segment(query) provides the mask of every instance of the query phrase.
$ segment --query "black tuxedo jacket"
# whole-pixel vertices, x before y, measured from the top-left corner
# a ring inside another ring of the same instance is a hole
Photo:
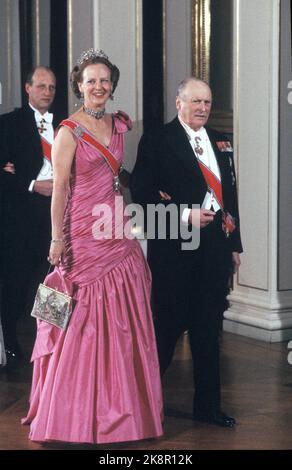
[[[167,192],[172,198],[170,202],[179,205],[183,204],[189,207],[193,204],[202,204],[207,190],[207,185],[185,131],[177,117],[173,121],[156,130],[142,136],[139,144],[136,164],[131,177],[131,191],[134,202],[141,204],[145,208],[147,204],[156,204],[160,202],[159,190]],[[235,172],[232,152],[221,152],[216,143],[228,140],[225,136],[210,128],[206,127],[220,170],[224,204],[224,209],[230,213],[236,220],[236,230],[225,240],[231,253],[233,251],[242,252],[242,247],[240,235],[240,226],[237,199]],[[164,257],[166,262],[172,258],[195,256],[195,252],[181,252],[181,243],[171,240],[155,240],[147,242],[151,253],[154,247],[154,256]],[[204,228],[201,232],[201,237],[204,236]]]
[[[51,236],[50,217],[50,206],[51,198],[35,193],[30,193],[28,189],[32,180],[36,178],[43,164],[42,146],[33,111],[28,104],[11,112],[0,116],[0,195],[1,199],[0,210],[0,270],[3,286],[1,311],[3,322],[3,330],[7,336],[8,342],[13,348],[16,334],[16,322],[21,312],[26,311],[26,300],[29,296],[30,301],[27,306],[31,304],[31,296],[39,281],[43,280],[47,267],[47,255]],[[3,168],[8,161],[15,165],[15,174],[6,173]]]
[[[0,116],[0,131],[1,135],[0,140],[0,180],[4,199],[6,199],[5,194],[9,194],[9,199],[22,198],[29,199],[33,196],[27,191],[31,181],[36,178],[43,164],[43,159],[41,142],[34,116],[34,112],[28,104],[23,107],[6,114]],[[15,165],[16,174],[12,176],[2,170],[8,160]],[[38,196],[35,193],[34,197]]]
[[[50,216],[50,198],[34,193],[30,193],[28,190],[31,181],[36,178],[43,164],[43,158],[41,142],[34,116],[34,112],[28,104],[9,113],[0,116],[0,199],[1,203],[0,210],[0,217],[1,225],[0,234],[14,238],[21,236],[25,232],[31,230],[31,223],[37,218],[42,211],[46,212],[48,219]],[[4,171],[3,168],[8,161],[14,164],[15,168],[15,174],[13,175]]]

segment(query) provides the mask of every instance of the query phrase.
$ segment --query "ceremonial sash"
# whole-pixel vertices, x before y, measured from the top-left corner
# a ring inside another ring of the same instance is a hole
[[[234,219],[229,212],[224,212],[224,206],[221,181],[217,177],[211,170],[198,159],[197,160],[200,168],[202,172],[207,185],[214,195],[222,211],[222,228],[227,238],[234,231],[236,227]]]
[[[51,145],[44,137],[40,136],[41,138],[41,143],[42,147],[43,155],[50,163],[51,161],[51,150],[52,146]]]
[[[118,177],[120,170],[120,165],[111,152],[102,144],[95,139],[89,134],[85,131],[76,123],[70,120],[63,120],[60,125],[63,125],[68,127],[76,133],[76,135],[97,149],[101,154],[113,173],[115,178],[119,178]]]
[[[222,210],[224,209],[223,197],[222,192],[222,187],[221,182],[211,170],[198,159],[197,158],[198,163],[203,174],[205,180],[208,186],[213,193],[216,199]]]

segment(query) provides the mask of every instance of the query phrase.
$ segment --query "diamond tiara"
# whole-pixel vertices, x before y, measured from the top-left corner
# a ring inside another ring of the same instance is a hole
[[[104,53],[101,49],[95,50],[92,48],[91,48],[86,51],[83,51],[80,57],[77,61],[77,65],[80,66],[86,61],[92,59],[99,57],[109,60],[108,56]]]

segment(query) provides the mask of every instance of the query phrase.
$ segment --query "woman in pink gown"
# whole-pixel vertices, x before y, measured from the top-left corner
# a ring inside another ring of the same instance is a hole
[[[121,194],[113,185],[113,173],[102,153],[82,137],[82,132],[97,140],[112,152],[120,167],[123,158],[124,134],[132,125],[125,113],[105,114],[105,105],[115,89],[119,76],[119,71],[102,51],[90,50],[83,54],[71,74],[72,88],[76,95],[84,99],[83,107],[62,123],[53,147],[54,187],[52,201],[52,240],[49,258],[51,263],[59,266],[67,285],[71,284],[76,303],[68,328],[64,331],[42,321],[38,321],[38,330],[32,357],[34,367],[29,411],[22,423],[30,425],[30,439],[34,441],[61,441],[79,443],[109,443],[142,439],[161,436],[162,399],[159,367],[150,304],[151,275],[138,241],[121,235],[127,222],[126,218],[114,214],[111,223],[112,237],[97,230],[101,214],[101,203],[114,212],[115,207],[120,204]],[[48,285],[55,272],[46,279]]]

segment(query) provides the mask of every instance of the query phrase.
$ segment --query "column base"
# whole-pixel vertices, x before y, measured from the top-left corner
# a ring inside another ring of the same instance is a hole
[[[292,328],[281,329],[277,330],[270,330],[241,323],[237,321],[229,320],[225,319],[223,323],[223,329],[228,332],[240,335],[259,340],[272,343],[273,342],[282,342],[289,341],[292,337]]]
[[[289,341],[292,337],[292,299],[291,292],[279,293],[274,298],[265,292],[254,291],[247,294],[245,292],[233,291],[229,297],[230,303],[230,307],[224,314],[224,319],[223,326],[224,330],[230,332],[268,342],[276,342]]]

